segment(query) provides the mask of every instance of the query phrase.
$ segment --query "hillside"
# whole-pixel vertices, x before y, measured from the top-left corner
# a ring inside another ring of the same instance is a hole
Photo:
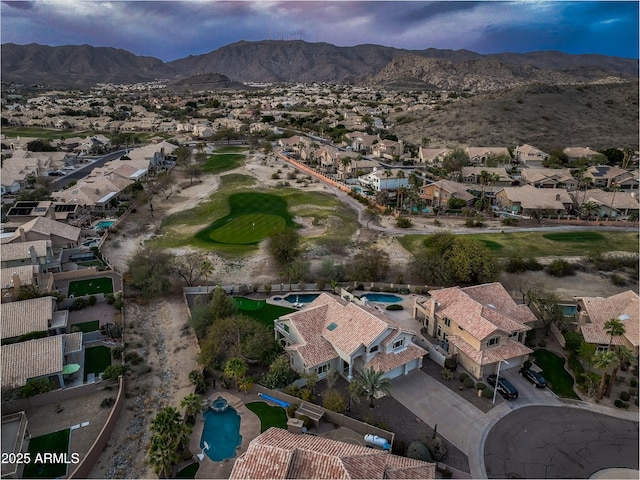
[[[230,80],[226,75],[212,73],[208,74],[197,75],[170,83],[167,87],[176,90],[199,91],[224,90],[247,90],[251,88],[240,82]]]
[[[637,82],[620,84],[604,85],[566,86],[531,85],[474,95],[467,98],[452,99],[444,105],[422,111],[400,112],[391,116],[390,120],[395,122],[394,133],[408,141],[419,145],[423,138],[430,138],[432,147],[452,145],[492,146],[497,145],[514,146],[525,142],[546,150],[559,146],[580,145],[597,149],[637,144],[639,131],[638,108],[639,95]]]
[[[397,86],[407,82],[417,88],[508,88],[533,82],[556,83],[593,83],[636,79],[638,75],[638,60],[593,55],[573,55],[550,51],[521,54],[511,53],[484,55],[466,50],[446,50],[430,49],[412,51],[377,45],[363,45],[340,47],[325,43],[310,43],[302,41],[243,41],[224,46],[206,54],[190,56],[167,63],[155,58],[137,56],[125,50],[85,45],[52,47],[34,44],[27,45],[3,44],[1,62],[2,80],[6,83],[42,84],[73,87],[88,86],[98,83],[131,83],[161,79],[176,80],[202,74],[218,73],[238,82],[281,82],[370,83]]]

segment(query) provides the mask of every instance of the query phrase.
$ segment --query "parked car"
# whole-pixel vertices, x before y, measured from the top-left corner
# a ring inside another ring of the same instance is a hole
[[[522,368],[519,373],[526,379],[536,386],[538,388],[543,388],[547,386],[547,383],[544,377],[539,373],[535,371],[530,369]]]
[[[511,400],[518,398],[518,391],[509,381],[502,377],[500,377],[496,386],[496,381],[497,375],[493,374],[488,376],[487,380],[490,385],[496,388],[497,391],[504,399]]]

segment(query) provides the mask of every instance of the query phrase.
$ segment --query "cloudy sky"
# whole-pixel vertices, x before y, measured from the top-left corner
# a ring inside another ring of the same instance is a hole
[[[376,1],[372,2],[340,1],[133,1],[48,0],[44,1],[2,1],[0,13],[1,43],[61,45],[84,44],[122,48],[139,55],[149,55],[167,61],[212,51],[227,44],[242,40],[255,41],[269,39],[316,41],[346,46],[368,43],[411,49],[439,48],[444,49],[467,49],[481,53],[522,52],[541,50],[558,50],[570,53],[593,53],[638,59],[638,33],[639,3],[635,1],[624,2],[594,1],[571,2],[567,1],[465,2],[461,1],[431,2]]]

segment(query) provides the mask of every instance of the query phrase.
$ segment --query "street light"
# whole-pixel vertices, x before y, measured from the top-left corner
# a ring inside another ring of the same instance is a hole
[[[495,404],[496,394],[498,387],[499,379],[500,367],[502,362],[503,362],[508,365],[510,363],[505,360],[500,359],[498,364],[496,377],[496,381],[494,389],[493,396],[492,404]]]

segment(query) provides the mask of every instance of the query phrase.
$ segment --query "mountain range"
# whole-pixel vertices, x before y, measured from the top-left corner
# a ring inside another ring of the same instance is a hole
[[[62,88],[84,88],[100,83],[135,83],[162,79],[173,83],[196,75],[219,74],[228,78],[219,77],[217,83],[237,86],[230,82],[257,83],[278,82],[367,84],[398,88],[488,91],[531,84],[580,84],[621,83],[638,79],[638,60],[598,55],[573,55],[555,51],[522,53],[480,54],[466,50],[444,50],[440,49],[408,50],[371,44],[348,47],[341,47],[325,43],[312,43],[301,41],[268,40],[252,42],[242,41],[227,45],[205,54],[191,56],[166,63],[156,58],[136,55],[126,50],[85,45],[52,47],[38,44],[18,45],[11,43],[2,44],[1,67],[3,84],[39,85]]]

